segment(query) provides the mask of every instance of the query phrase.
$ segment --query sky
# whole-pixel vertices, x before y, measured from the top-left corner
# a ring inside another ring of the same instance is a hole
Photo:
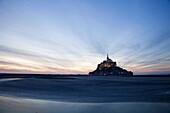
[[[136,74],[170,74],[170,0],[0,0],[0,73],[45,73],[68,74],[86,74],[91,71],[95,70],[98,64],[106,59],[107,52],[112,60],[117,62],[118,66],[133,72]]]

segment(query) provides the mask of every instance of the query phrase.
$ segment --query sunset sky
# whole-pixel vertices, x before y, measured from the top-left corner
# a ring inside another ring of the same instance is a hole
[[[107,53],[109,54],[110,58],[118,63],[118,66],[134,72],[134,74],[166,74],[170,73],[170,0],[0,0],[0,73],[53,73],[66,74],[70,73],[75,74],[85,74],[96,69],[98,63],[102,62],[106,57]]]

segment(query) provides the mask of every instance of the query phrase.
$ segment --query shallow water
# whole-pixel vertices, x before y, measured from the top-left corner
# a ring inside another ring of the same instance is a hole
[[[80,103],[64,102],[52,101],[36,99],[30,99],[22,98],[10,97],[0,96],[0,113],[134,113],[170,113],[170,104],[168,103],[142,103],[136,102],[134,103],[130,102],[104,103]]]

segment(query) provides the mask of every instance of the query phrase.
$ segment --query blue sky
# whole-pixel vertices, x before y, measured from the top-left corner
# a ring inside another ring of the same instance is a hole
[[[170,0],[60,0],[1,0],[0,3],[0,72],[31,73],[76,73],[85,74],[92,70],[96,69],[97,64],[104,60],[106,58],[106,54],[109,53],[110,58],[118,63],[119,66],[132,71],[136,74],[159,74],[161,73],[166,74],[170,73]]]

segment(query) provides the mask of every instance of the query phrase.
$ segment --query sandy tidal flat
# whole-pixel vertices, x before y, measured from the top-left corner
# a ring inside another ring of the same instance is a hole
[[[148,77],[121,77],[107,76],[105,77],[101,76],[73,77],[69,76],[67,77],[60,77],[55,79],[31,78],[24,78],[4,79],[0,79],[0,113],[39,113],[54,113],[58,112],[63,113],[90,113],[94,112],[103,113],[104,111],[108,113],[116,112],[117,113],[128,113],[132,112],[139,113],[147,112],[152,113],[170,113],[170,78],[166,77],[167,78],[155,77],[154,78]]]

